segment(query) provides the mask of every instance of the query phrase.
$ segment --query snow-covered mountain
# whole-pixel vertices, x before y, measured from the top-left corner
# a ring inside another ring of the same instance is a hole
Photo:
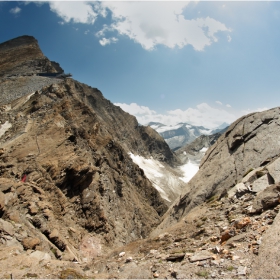
[[[157,131],[165,140],[171,149],[175,150],[193,141],[201,135],[210,135],[218,132],[224,129],[227,125],[228,124],[224,123],[220,126],[217,128],[212,130],[204,127],[202,126],[196,126],[186,123],[179,123],[175,125],[165,125],[161,123],[155,122],[150,122],[148,125]]]

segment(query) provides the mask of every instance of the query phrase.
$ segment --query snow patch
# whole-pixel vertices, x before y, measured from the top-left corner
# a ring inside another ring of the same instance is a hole
[[[203,147],[199,152],[204,153],[209,149],[207,147]]]
[[[199,164],[196,163],[189,160],[187,164],[180,166],[180,170],[183,171],[183,177],[180,177],[181,180],[186,183],[190,181],[195,174],[196,174],[199,169]]]
[[[212,132],[212,130],[199,129],[200,133],[206,135],[210,135]]]
[[[1,138],[3,134],[4,135],[7,130],[12,127],[12,124],[7,121],[3,124],[2,125],[0,129],[0,136]]]
[[[183,126],[181,125],[183,124],[176,124],[178,125],[164,126],[160,127],[156,129],[155,130],[159,133],[161,133],[172,130],[175,130]]]
[[[196,137],[194,133],[196,131],[193,129],[189,129],[190,133],[192,136]]]
[[[152,183],[155,188],[159,191],[162,197],[168,201],[170,201],[167,194],[166,193],[158,184],[157,178],[163,177],[164,175],[165,169],[164,171],[164,166],[157,161],[152,158],[148,159],[146,159],[143,157],[138,155],[134,155],[134,154],[130,152],[129,154],[134,163],[138,165],[141,169],[143,169],[146,176]]]

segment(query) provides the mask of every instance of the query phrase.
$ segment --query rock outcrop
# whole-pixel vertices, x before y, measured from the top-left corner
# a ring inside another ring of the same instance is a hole
[[[42,72],[61,72],[63,71],[59,64],[51,61],[45,57],[40,48],[37,41],[34,37],[30,36],[23,36],[16,38],[0,44],[0,62],[1,68],[0,73],[0,77],[12,75],[31,75],[35,73]]]
[[[58,70],[57,66],[44,57],[38,46],[37,41],[32,37],[23,36],[0,45],[2,78],[0,88],[1,113],[0,156],[1,163],[0,174],[0,240],[4,247],[14,246],[22,259],[29,257],[38,258],[42,260],[88,261],[111,250],[111,245],[118,246],[136,239],[146,237],[159,222],[168,207],[140,168],[130,159],[129,152],[147,157],[152,157],[168,164],[175,164],[176,158],[162,138],[151,128],[138,125],[136,118],[126,113],[106,99],[99,90],[70,79],[60,79],[26,75],[27,69],[33,72],[39,71],[54,72]],[[16,278],[23,277],[23,271]],[[38,253],[30,254],[31,249]],[[7,73],[14,76],[7,78]],[[35,68],[39,65],[43,66],[39,69]],[[47,64],[40,64],[43,60]]]
[[[209,148],[211,146],[215,143],[222,134],[220,133],[216,133],[212,135],[202,135],[200,136],[190,143],[176,150],[175,153],[181,161],[183,163],[188,161],[189,160],[198,164],[200,164],[201,161],[205,154],[205,153]]]
[[[258,167],[267,165],[271,160],[280,154],[280,147],[278,144],[280,140],[280,114],[280,108],[274,108],[267,111],[250,114],[239,119],[232,124],[228,129],[206,153],[201,162],[199,171],[187,185],[181,196],[167,212],[161,227],[164,228],[181,220],[191,209],[214,196],[219,197],[225,195],[227,191],[238,183],[249,171]]]

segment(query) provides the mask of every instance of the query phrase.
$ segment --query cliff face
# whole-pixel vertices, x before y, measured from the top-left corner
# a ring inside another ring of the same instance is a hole
[[[2,104],[0,115],[1,125],[0,138],[1,148],[0,217],[2,222],[13,229],[11,238],[15,245],[22,249],[34,249],[45,252],[55,259],[74,260],[91,259],[105,252],[113,245],[121,245],[138,238],[146,237],[159,222],[167,207],[157,191],[146,177],[143,171],[133,162],[128,153],[130,152],[147,157],[152,157],[171,164],[175,162],[176,158],[162,138],[148,127],[139,127],[135,118],[120,109],[104,98],[100,91],[71,79],[60,79],[30,76],[25,76],[26,65],[33,72],[32,65],[43,59],[48,65],[52,66],[49,60],[43,56],[34,38],[24,36],[0,45],[0,52],[5,55],[0,71],[16,76],[2,78],[0,99]],[[44,72],[56,70],[43,66]],[[19,226],[12,226],[11,220]]]
[[[166,220],[162,223],[166,226],[174,223],[180,220],[194,207],[215,196],[217,197],[225,195],[227,191],[238,183],[249,171],[259,167],[264,166],[277,157],[280,153],[280,148],[279,144],[280,138],[280,131],[279,127],[280,121],[280,107],[263,112],[250,114],[241,118],[234,122],[222,136],[220,136],[216,143],[208,149],[201,162],[199,171],[187,185],[181,196],[174,204],[166,215]]]
[[[0,44],[0,62],[1,68],[0,73],[0,77],[11,75],[26,75],[38,72],[58,72],[63,71],[57,63],[49,61],[44,55],[40,49],[37,41],[34,37],[30,36],[22,36],[17,38],[16,38]]]

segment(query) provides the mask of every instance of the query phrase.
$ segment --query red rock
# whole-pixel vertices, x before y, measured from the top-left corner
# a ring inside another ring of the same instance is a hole
[[[251,221],[249,217],[246,217],[240,220],[235,222],[234,226],[238,229],[242,229],[243,228],[249,224],[251,223]]]

